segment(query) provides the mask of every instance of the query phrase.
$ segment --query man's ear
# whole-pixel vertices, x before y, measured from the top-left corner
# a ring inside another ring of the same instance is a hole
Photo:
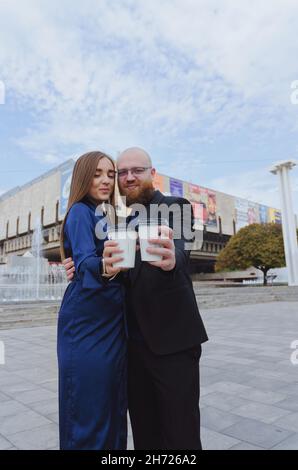
[[[154,168],[151,169],[151,174],[152,178],[154,178],[156,174],[156,169]]]

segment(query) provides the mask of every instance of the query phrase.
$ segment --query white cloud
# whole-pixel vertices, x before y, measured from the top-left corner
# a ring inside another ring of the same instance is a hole
[[[160,159],[161,170],[168,173],[179,166],[182,175],[199,173],[201,158],[187,160],[188,155],[196,155],[195,147],[220,135],[236,135],[239,130],[249,128],[252,133],[276,132],[294,127],[297,108],[290,105],[290,83],[298,77],[296,54],[296,37],[298,5],[296,0],[274,0],[270,2],[226,0],[165,0],[111,1],[105,0],[65,1],[26,0],[26,6],[20,6],[19,0],[2,0],[0,4],[0,70],[16,106],[32,111],[35,120],[16,142],[31,157],[54,163],[65,158],[75,149],[79,152],[98,147],[113,153],[133,144],[141,145],[157,152],[158,148],[169,149],[166,163]]]

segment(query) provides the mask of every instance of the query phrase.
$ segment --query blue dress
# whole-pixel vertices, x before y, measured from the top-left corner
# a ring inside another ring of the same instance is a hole
[[[103,217],[95,215],[96,206],[87,199],[74,204],[68,214],[64,229],[64,244],[66,256],[72,256],[75,264],[76,272],[74,280],[68,286],[63,297],[58,320],[57,345],[59,376],[59,415],[60,449],[126,450],[127,438],[127,354],[123,287],[116,279],[110,281],[100,276],[100,263],[105,240],[99,240],[95,235],[95,227],[98,222],[104,224]]]

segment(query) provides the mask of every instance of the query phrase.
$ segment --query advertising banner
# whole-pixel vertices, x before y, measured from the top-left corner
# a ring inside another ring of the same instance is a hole
[[[64,216],[66,212],[67,208],[68,201],[70,189],[73,168],[72,166],[61,172],[60,185],[60,199],[59,208],[60,218]]]
[[[242,228],[248,225],[248,209],[249,205],[247,200],[241,198],[237,198],[235,199],[236,217],[236,229],[237,231]]]
[[[254,202],[249,201],[248,206],[248,212],[247,216],[248,220],[248,224],[258,223],[259,221],[259,208],[257,203],[252,203]]]
[[[182,181],[177,180],[172,178],[170,178],[170,191],[172,196],[184,197],[183,196],[183,185]]]
[[[215,192],[205,188],[199,187],[200,193],[200,202],[201,208],[203,215],[203,221],[204,225],[211,226],[217,226],[216,207],[216,194]]]
[[[269,222],[272,223],[276,223],[281,224],[281,212],[278,210],[274,208],[269,208]]]
[[[165,189],[165,185],[164,176],[160,175],[157,173],[156,172],[153,183],[155,189],[160,191],[160,192],[164,193]]]
[[[260,223],[263,224],[267,223],[268,221],[268,207],[263,205],[259,205],[259,215]]]

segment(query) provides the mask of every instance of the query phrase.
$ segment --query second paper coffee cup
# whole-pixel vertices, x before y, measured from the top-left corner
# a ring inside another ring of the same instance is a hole
[[[149,243],[148,239],[155,239],[159,238],[159,227],[160,223],[159,223],[158,219],[150,219],[146,220],[140,220],[138,229],[140,246],[141,256],[142,261],[159,261],[163,258],[159,255],[147,253],[147,248],[151,247],[155,247],[158,245],[153,245]]]

